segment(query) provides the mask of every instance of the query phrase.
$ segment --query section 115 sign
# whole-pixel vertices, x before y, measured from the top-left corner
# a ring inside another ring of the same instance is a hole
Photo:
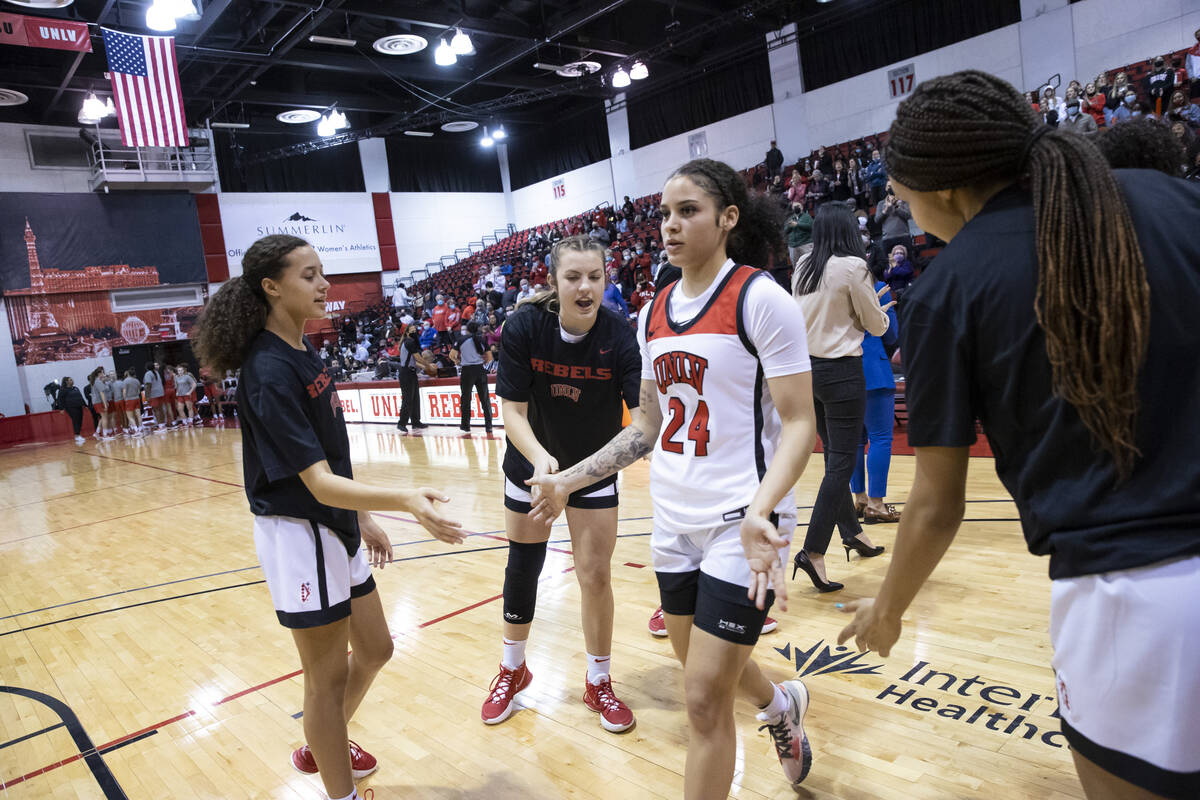
[[[552,184],[554,200],[560,199],[564,198],[566,193],[564,179],[555,179]]]
[[[911,92],[915,83],[915,65],[911,63],[889,70],[887,74],[891,99],[901,97]]]

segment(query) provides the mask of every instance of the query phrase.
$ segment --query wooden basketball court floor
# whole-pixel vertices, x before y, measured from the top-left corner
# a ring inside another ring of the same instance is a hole
[[[324,798],[318,780],[292,771],[288,752],[301,743],[302,676],[290,635],[277,624],[255,555],[240,468],[240,432],[204,427],[128,442],[46,445],[0,451],[0,798]],[[455,516],[474,534],[461,547],[444,546],[399,513],[376,516],[395,544],[396,561],[375,574],[397,647],[351,726],[351,736],[379,758],[380,770],[359,784],[376,798],[522,798],[680,798],[687,732],[679,670],[667,641],[649,636],[645,625],[658,600],[648,549],[651,510],[645,462],[625,471],[613,579],[617,607],[613,661],[616,690],[638,715],[638,726],[622,736],[606,733],[580,700],[585,671],[577,589],[565,527],[554,529],[528,655],[536,680],[522,696],[525,707],[500,726],[483,726],[478,713],[499,659],[500,601],[506,552],[502,519],[502,439],[460,439],[456,429],[406,437],[383,425],[351,424],[357,476],[374,483],[445,487]],[[971,459],[967,519],[949,554],[905,619],[904,636],[888,660],[835,645],[846,618],[834,604],[875,592],[890,556],[846,562],[834,543],[827,558],[830,576],[847,584],[843,592],[819,596],[801,573],[777,631],[762,636],[755,655],[775,680],[802,675],[813,698],[807,721],[815,762],[802,798],[1081,798],[1056,717],[1047,627],[1050,586],[1045,562],[1026,553],[1014,510],[987,459]],[[748,703],[738,705],[739,748],[733,798],[793,798]],[[796,490],[802,524],[807,519],[822,469],[817,455]],[[912,457],[896,456],[891,470],[890,499],[903,502],[912,474]],[[878,524],[866,530],[891,550],[896,526]]]

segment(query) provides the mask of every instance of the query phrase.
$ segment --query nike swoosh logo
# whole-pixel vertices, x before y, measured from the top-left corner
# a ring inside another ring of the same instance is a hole
[[[601,355],[607,354],[607,353],[611,352],[611,348],[607,349],[602,349],[599,351]]]

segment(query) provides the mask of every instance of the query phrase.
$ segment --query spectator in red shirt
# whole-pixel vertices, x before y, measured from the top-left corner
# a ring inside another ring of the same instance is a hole
[[[449,341],[447,315],[449,310],[445,302],[444,296],[439,293],[435,299],[435,305],[430,315],[432,325],[437,334],[439,341]]]
[[[544,262],[540,259],[535,262],[530,271],[530,275],[529,279],[531,284],[536,287],[540,285],[543,286],[547,285],[548,271]]]
[[[1084,95],[1082,99],[1082,110],[1093,118],[1099,128],[1106,124],[1104,112],[1108,98],[1098,88],[1094,82],[1086,85]]]
[[[633,263],[636,277],[639,281],[649,279],[652,261],[649,251],[646,250],[644,241],[639,240],[635,246],[635,252],[633,255]]]
[[[651,301],[654,296],[654,287],[645,280],[640,280],[637,285],[637,289],[631,296],[629,305],[632,311],[636,312],[640,312],[641,308]]]
[[[458,327],[462,317],[462,312],[458,307],[455,298],[451,297],[448,302],[448,308],[446,314],[446,330],[453,331]]]
[[[597,209],[593,215],[593,219],[596,226],[603,228],[607,226],[607,217],[605,213],[602,209]]]

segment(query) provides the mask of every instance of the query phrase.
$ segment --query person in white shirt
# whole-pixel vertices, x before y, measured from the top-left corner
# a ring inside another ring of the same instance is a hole
[[[395,285],[392,301],[393,307],[397,308],[410,307],[410,298],[404,286],[397,282]]]
[[[864,558],[880,555],[884,547],[873,547],[861,531],[849,486],[865,413],[866,392],[862,361],[864,331],[880,337],[891,323],[886,312],[895,302],[881,307],[867,266],[864,247],[854,214],[843,204],[829,203],[821,208],[813,225],[812,250],[798,261],[793,278],[793,293],[803,313],[812,368],[812,383],[817,425],[825,456],[825,474],[813,508],[803,549],[796,554],[795,567],[804,570],[819,591],[828,592],[843,588],[842,584],[827,581],[823,559],[836,522],[848,554],[851,548]]]
[[[491,279],[493,284],[493,288],[497,291],[501,293],[505,291],[507,283],[506,278],[507,277],[500,272],[499,266],[492,266]]]
[[[530,286],[528,280],[523,277],[520,282],[520,290],[517,294],[516,301],[518,303],[533,296],[534,292]]]

